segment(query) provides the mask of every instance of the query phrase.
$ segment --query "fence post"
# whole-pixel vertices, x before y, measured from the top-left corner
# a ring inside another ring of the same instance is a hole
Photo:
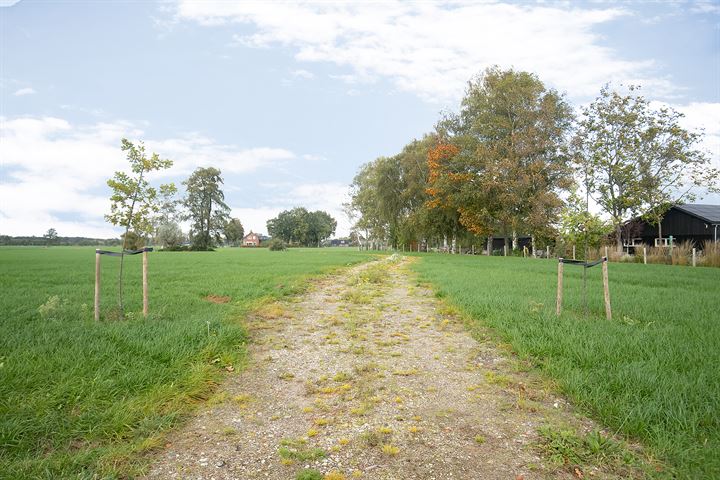
[[[557,290],[556,311],[556,315],[560,317],[562,307],[563,287],[563,259],[559,257],[558,269]]]
[[[148,257],[148,250],[144,249],[143,253],[142,272],[143,296],[143,316],[146,317],[148,316]]]
[[[610,298],[609,287],[608,273],[608,269],[607,265],[608,261],[607,257],[604,256],[602,264],[602,271],[604,294],[604,299],[606,315],[607,320],[611,320],[612,318]]]
[[[645,266],[647,263],[647,251],[646,247],[643,247],[643,259]]]
[[[692,266],[695,267],[696,265],[696,248],[693,248],[692,251]]]
[[[101,257],[100,250],[96,249],[95,274],[95,287],[94,310],[94,320],[99,322],[100,314],[100,299],[101,265]]]

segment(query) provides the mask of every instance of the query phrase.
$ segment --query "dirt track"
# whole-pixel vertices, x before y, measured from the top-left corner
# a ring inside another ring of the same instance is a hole
[[[293,479],[302,468],[314,468],[332,478],[411,479],[495,479],[574,478],[572,466],[553,466],[539,455],[537,430],[541,425],[586,430],[592,426],[572,413],[570,407],[522,363],[499,351],[494,342],[474,340],[451,307],[444,306],[426,287],[419,286],[408,268],[411,258],[374,262],[316,281],[309,292],[293,301],[266,306],[247,321],[253,340],[248,368],[230,377],[214,400],[182,429],[171,435],[168,446],[149,470],[148,478],[259,479]],[[587,471],[585,475],[613,479],[607,472]]]

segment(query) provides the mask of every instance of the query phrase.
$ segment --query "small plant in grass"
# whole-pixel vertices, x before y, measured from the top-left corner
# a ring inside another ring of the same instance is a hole
[[[323,480],[323,474],[317,470],[313,469],[305,469],[299,472],[298,472],[295,478],[297,480]]]
[[[360,441],[368,447],[375,447],[381,444],[383,439],[381,434],[375,431],[368,431],[360,434]]]
[[[68,302],[57,295],[52,295],[54,296],[50,296],[46,302],[38,307],[38,312],[41,318],[45,320],[52,319],[57,319],[61,314],[63,309],[67,306]]]
[[[478,444],[484,444],[486,441],[485,437],[481,435],[476,435],[474,438],[475,442]]]

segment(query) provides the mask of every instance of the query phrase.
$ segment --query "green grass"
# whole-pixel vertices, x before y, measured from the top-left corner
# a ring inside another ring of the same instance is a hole
[[[720,474],[720,315],[720,269],[610,263],[609,268],[613,321],[604,319],[600,266],[589,270],[588,292],[589,316],[583,315],[581,267],[565,265],[565,302],[563,316],[555,317],[555,302],[557,262],[549,260],[445,255],[424,255],[415,267],[422,279],[434,285],[438,296],[447,298],[470,315],[480,325],[489,326],[520,355],[534,359],[581,408],[610,428],[642,442],[651,453],[666,462],[675,478],[718,478]]]
[[[230,365],[239,368],[243,361],[247,337],[241,321],[244,313],[264,299],[300,292],[307,276],[323,273],[333,268],[367,259],[369,255],[349,249],[315,249],[269,252],[265,249],[222,249],[216,252],[151,253],[149,258],[150,294],[150,318],[141,318],[141,255],[126,258],[126,321],[111,320],[116,300],[118,258],[103,257],[102,297],[105,320],[93,322],[94,250],[90,248],[57,247],[53,248],[0,248],[0,478],[85,478],[131,476],[142,470],[145,452],[162,444],[162,433],[174,425],[199,401],[207,399]],[[231,297],[227,304],[214,304],[203,299],[208,294]]]

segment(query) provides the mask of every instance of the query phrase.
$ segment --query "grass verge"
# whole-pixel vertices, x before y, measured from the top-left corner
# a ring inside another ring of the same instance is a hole
[[[575,404],[613,430],[640,441],[655,455],[667,463],[671,471],[657,473],[678,478],[715,478],[720,474],[720,368],[720,270],[658,265],[609,264],[613,321],[604,320],[600,267],[588,270],[588,316],[583,313],[581,267],[565,266],[565,311],[559,319],[554,313],[557,263],[549,260],[445,255],[423,255],[413,266],[424,281],[433,285],[439,297],[445,297],[466,312],[475,322],[490,327],[521,356],[531,358],[558,383]]]
[[[223,376],[242,366],[247,338],[241,320],[245,313],[265,299],[300,293],[308,277],[370,258],[366,254],[347,249],[311,249],[270,252],[265,249],[221,249],[216,252],[151,253],[149,258],[150,316],[146,320],[141,316],[141,256],[126,258],[126,321],[111,321],[116,299],[118,258],[103,257],[102,297],[103,321],[93,322],[94,250],[86,248],[0,248],[0,329],[0,478],[108,478],[132,476],[141,472],[146,460],[142,454],[163,444],[163,432],[172,427],[198,402],[206,399]]]

